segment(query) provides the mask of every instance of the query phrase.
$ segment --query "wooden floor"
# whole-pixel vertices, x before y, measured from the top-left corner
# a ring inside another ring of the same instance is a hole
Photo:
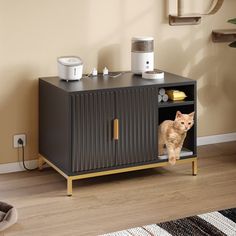
[[[74,182],[74,188],[73,197],[66,197],[66,180],[50,168],[45,169],[41,172],[37,171],[28,173],[24,172],[0,175],[0,200],[6,201],[16,206],[19,213],[19,220],[17,224],[0,235],[9,236],[55,236],[69,235],[84,236],[91,236],[129,228],[188,216],[226,208],[236,207],[236,142],[225,143],[199,147],[199,173],[197,177],[191,176],[191,168],[190,164],[179,165],[174,167],[162,168],[88,179]]]

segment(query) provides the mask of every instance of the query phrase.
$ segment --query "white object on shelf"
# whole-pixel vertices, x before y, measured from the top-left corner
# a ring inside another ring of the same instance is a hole
[[[109,72],[106,66],[103,70],[103,75],[108,75]]]
[[[167,94],[164,94],[162,97],[162,101],[165,102],[167,102],[169,98]]]
[[[153,79],[160,80],[164,79],[164,72],[155,70],[156,71],[147,71],[142,73],[142,78],[147,79]]]
[[[158,97],[158,101],[159,103],[162,102],[162,95],[159,94]]]
[[[92,76],[97,76],[98,73],[96,68],[93,68],[92,72]]]
[[[163,96],[165,93],[165,89],[164,88],[160,88],[159,90],[159,94]]]
[[[58,75],[61,79],[69,81],[72,80],[79,80],[82,78],[83,68],[83,63],[81,59],[79,57],[75,56],[66,56],[64,57],[60,57],[57,59],[58,69]]]
[[[186,148],[182,148],[180,155],[180,157],[184,157],[193,155],[193,152]],[[165,148],[164,150],[164,154],[162,155],[158,155],[158,159],[161,160],[167,160],[168,158],[167,150]]]

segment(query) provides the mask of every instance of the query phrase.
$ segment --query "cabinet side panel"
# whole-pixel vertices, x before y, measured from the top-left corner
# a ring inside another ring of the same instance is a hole
[[[76,128],[75,130],[77,138],[75,147],[76,151],[76,154],[72,161],[72,172],[80,172],[111,167],[115,166],[115,144],[112,138],[112,122],[114,118],[114,93],[108,91],[106,92],[102,92],[82,93],[76,95],[75,110],[76,124]]]
[[[118,90],[116,94],[116,115],[119,120],[120,125],[119,129],[120,137],[117,141],[117,145],[116,160],[118,166],[123,165],[135,164],[139,163],[143,163],[157,160],[157,94],[157,90],[155,87],[149,88],[138,88],[126,89]]]
[[[44,81],[40,81],[39,84],[39,153],[44,156],[54,164],[68,174],[71,168],[71,157],[70,150],[71,144],[70,121],[71,123],[70,114],[70,97],[68,94]]]

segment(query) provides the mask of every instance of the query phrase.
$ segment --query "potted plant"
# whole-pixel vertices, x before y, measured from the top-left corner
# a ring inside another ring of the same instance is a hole
[[[236,18],[234,18],[227,21],[230,23],[235,24],[236,24]],[[236,41],[235,41],[231,43],[230,42],[229,46],[235,48],[236,48]]]

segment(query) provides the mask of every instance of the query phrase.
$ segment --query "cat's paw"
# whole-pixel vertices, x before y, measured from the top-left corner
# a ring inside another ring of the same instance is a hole
[[[176,163],[176,159],[173,155],[173,157],[169,157],[169,162],[171,165],[175,165]]]
[[[176,160],[179,160],[180,158],[180,156],[176,156]]]

